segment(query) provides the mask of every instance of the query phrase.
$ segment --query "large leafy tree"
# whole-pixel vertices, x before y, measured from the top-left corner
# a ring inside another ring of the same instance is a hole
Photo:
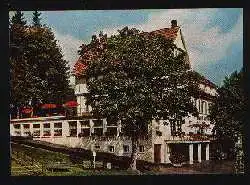
[[[196,115],[197,111],[191,100],[191,96],[198,87],[196,82],[192,80],[193,76],[188,66],[185,62],[185,57],[186,53],[182,50],[176,47],[172,41],[166,39],[161,36],[155,36],[150,34],[142,33],[135,29],[130,29],[126,28],[119,30],[119,34],[108,38],[100,33],[100,37],[93,36],[91,43],[81,47],[80,53],[83,63],[88,66],[85,71],[88,79],[87,84],[89,89],[89,93],[87,97],[87,103],[92,106],[92,112],[95,117],[105,117],[109,120],[117,121],[122,119],[122,129],[125,134],[131,136],[132,142],[132,151],[130,168],[136,171],[136,162],[137,156],[138,140],[142,134],[146,134],[149,123],[154,119],[158,119],[170,120],[171,126],[181,127],[183,117],[187,116],[191,113]]]
[[[16,45],[19,52],[11,52],[10,60],[11,64],[11,98],[14,105],[19,104],[26,105],[29,101],[34,107],[38,102],[47,103],[58,103],[60,104],[67,100],[67,97],[70,97],[69,94],[73,93],[69,86],[69,68],[66,60],[63,59],[61,49],[58,45],[54,35],[50,28],[44,25],[43,27],[40,23],[40,20],[34,21],[34,25],[28,26],[16,23],[18,22],[13,17],[10,30],[11,40],[10,38],[10,43]],[[40,13],[37,12],[34,16],[33,20],[39,19]]]
[[[244,121],[247,109],[247,101],[243,85],[243,72],[238,72],[234,71],[230,76],[225,78],[223,85],[218,89],[218,95],[214,103],[211,108],[211,120],[215,125],[214,130],[218,138],[225,139],[230,139],[236,141],[239,135],[242,135],[244,130],[243,131]]]

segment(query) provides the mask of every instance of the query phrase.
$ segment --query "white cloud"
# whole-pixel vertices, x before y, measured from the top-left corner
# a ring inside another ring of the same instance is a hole
[[[74,65],[76,61],[79,57],[78,53],[77,52],[80,46],[82,45],[83,41],[80,40],[68,34],[65,35],[58,32],[57,30],[53,29],[52,29],[55,35],[55,37],[58,42],[58,43],[62,50],[62,54],[63,54],[65,60],[69,61],[70,72],[72,72],[73,68]],[[70,85],[74,85],[75,84],[75,80],[74,76],[70,75],[69,81]]]
[[[53,29],[53,31],[55,35],[56,40],[58,40],[58,44],[59,44],[62,50],[63,55],[65,60],[69,61],[69,66],[70,66],[72,70],[72,68],[74,64],[78,58],[79,56],[77,52],[80,46],[82,45],[83,41],[80,40],[68,34],[62,34],[57,31],[58,30]]]
[[[196,69],[208,63],[214,63],[223,58],[226,54],[227,49],[231,46],[232,43],[238,40],[243,39],[243,14],[239,17],[238,21],[230,31],[226,33],[222,33],[219,26],[215,26],[208,29],[206,27],[212,20],[216,18],[215,14],[219,9],[174,9],[168,10],[155,11],[150,14],[148,20],[145,24],[129,25],[125,25],[118,27],[108,27],[102,31],[109,36],[113,34],[117,34],[117,30],[123,28],[124,26],[133,27],[137,28],[144,31],[151,31],[159,29],[170,26],[171,19],[176,19],[182,30],[187,47],[190,56],[192,68]],[[99,31],[95,32],[98,33]]]
[[[123,25],[118,27],[107,27],[101,30],[97,30],[92,34],[99,34],[100,31],[102,31],[109,36],[117,33],[117,29],[121,29],[125,26],[132,27],[145,31],[151,31],[167,27],[170,27],[170,21],[175,18],[182,30],[189,54],[192,66],[194,70],[205,68],[203,67],[210,63],[215,63],[226,56],[227,49],[235,42],[243,39],[243,17],[242,12],[237,22],[229,32],[225,33],[221,32],[220,26],[215,26],[207,29],[207,26],[212,20],[216,18],[216,13],[219,9],[172,9],[170,10],[162,10],[152,11],[148,16],[148,20],[146,23],[140,24]],[[71,67],[78,58],[77,49],[84,42],[70,35],[65,35],[58,32],[54,30],[55,35],[62,49],[65,59],[69,61]]]

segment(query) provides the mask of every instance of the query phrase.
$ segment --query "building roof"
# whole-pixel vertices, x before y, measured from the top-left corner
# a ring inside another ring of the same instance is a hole
[[[84,70],[85,70],[87,66],[81,62],[81,58],[80,57],[74,65],[73,72],[73,74],[76,76],[81,76],[82,75]]]
[[[166,39],[171,40],[175,40],[177,38],[177,34],[180,28],[181,27],[178,26],[170,28],[165,28],[157,30],[150,32],[149,33],[149,34],[160,35],[164,36]]]
[[[165,28],[157,30],[150,32],[144,32],[142,33],[147,33],[155,35],[161,35],[165,37],[166,39],[171,40],[175,40],[177,36],[177,34],[180,28],[181,27],[178,26],[170,28]],[[83,72],[86,67],[87,66],[82,63],[80,57],[76,62],[73,69],[73,73],[75,76],[79,76],[82,75]]]
[[[200,83],[201,83],[208,86],[213,88],[217,88],[217,86],[212,82],[206,78],[196,71],[193,71],[194,73],[197,77]]]
[[[217,88],[217,86],[212,82],[204,77],[203,76],[202,83],[203,83],[208,86],[213,88]]]

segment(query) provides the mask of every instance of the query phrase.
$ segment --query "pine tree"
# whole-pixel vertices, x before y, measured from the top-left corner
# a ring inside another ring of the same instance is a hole
[[[16,50],[12,49],[10,58],[11,68],[11,103],[15,106],[20,106],[27,105],[31,101],[33,106],[35,106],[37,102],[48,103],[56,103],[61,104],[65,102],[68,97],[72,97],[72,91],[69,87],[69,69],[67,61],[65,61],[53,33],[49,27],[43,26],[44,27],[36,26],[30,26],[15,24],[17,19],[15,18],[11,24],[10,33],[10,42],[16,46]]]
[[[13,16],[11,20],[11,24],[13,24],[17,25],[18,24],[22,26],[25,26],[27,22],[26,21],[23,16],[25,15],[20,11],[16,11],[14,16]]]
[[[242,143],[245,144],[244,137],[244,124],[246,121],[246,115],[248,114],[247,109],[247,98],[246,93],[244,89],[244,82],[243,69],[239,72],[235,71],[228,77],[227,76],[223,82],[223,85],[217,90],[218,94],[217,98],[211,108],[211,115],[210,113],[211,120],[215,125],[214,130],[219,141],[222,142],[226,142],[230,141],[233,145],[229,147],[234,147],[236,155],[235,155],[235,167],[236,173],[242,173],[244,170],[244,154],[243,150]]]
[[[33,12],[33,19],[32,17],[33,22],[33,26],[40,27],[41,27],[41,17],[40,19],[41,13],[36,10],[36,11]]]
[[[27,39],[27,50],[26,55],[27,61],[30,65],[29,75],[33,76],[31,84],[32,85],[29,89],[29,94],[31,97],[31,99],[38,99],[45,103],[56,103],[60,104],[64,102],[70,91],[69,84],[69,69],[67,61],[63,59],[63,55],[61,54],[61,50],[56,41],[53,33],[49,27],[43,27],[32,26],[28,29],[30,30]]]
[[[20,106],[25,103],[26,99],[25,97],[26,95],[26,88],[24,83],[27,79],[25,77],[26,70],[28,69],[28,65],[25,60],[24,56],[26,44],[26,41],[25,34],[27,26],[26,25],[26,21],[23,16],[23,13],[20,11],[16,11],[10,22],[10,29],[9,34],[10,34],[9,38],[10,46],[10,91],[11,99],[10,103],[12,108],[12,111],[16,114]]]
[[[228,138],[236,142],[238,140],[238,136],[243,134],[244,130],[244,124],[247,107],[247,101],[244,89],[243,88],[243,71],[239,72],[233,72],[230,76],[225,78],[224,83],[217,91],[219,95],[218,96],[211,108],[211,121],[215,124],[214,128],[219,139],[220,138]]]

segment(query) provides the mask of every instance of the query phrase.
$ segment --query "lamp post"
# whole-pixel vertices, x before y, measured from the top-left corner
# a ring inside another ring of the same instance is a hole
[[[93,151],[93,167],[95,170],[95,163],[96,153],[97,152]]]

